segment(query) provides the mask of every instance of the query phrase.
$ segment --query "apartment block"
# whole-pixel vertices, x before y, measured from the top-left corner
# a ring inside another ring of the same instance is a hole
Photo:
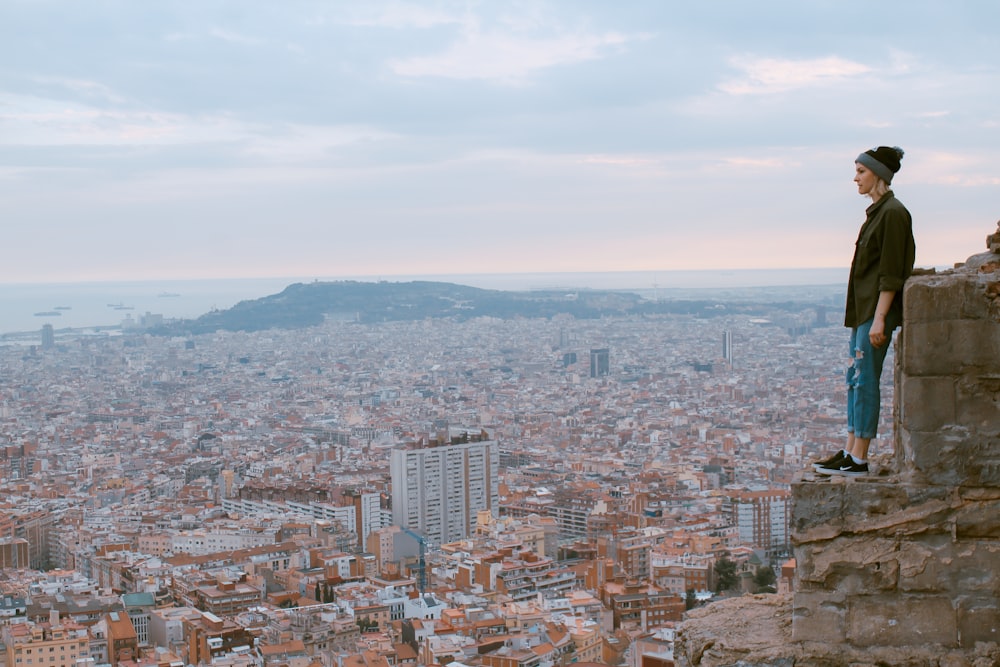
[[[496,512],[499,504],[498,491],[499,454],[497,442],[490,440],[462,442],[453,441],[443,444],[404,444],[393,448],[390,458],[390,470],[392,485],[393,523],[422,535],[427,542],[438,545],[466,538],[474,532],[478,513],[481,509]]]

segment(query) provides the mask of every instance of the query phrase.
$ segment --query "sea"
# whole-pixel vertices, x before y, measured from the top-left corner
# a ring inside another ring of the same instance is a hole
[[[844,285],[848,274],[847,268],[818,268],[814,269],[758,269],[754,270],[646,271],[484,274],[400,275],[386,276],[290,277],[179,280],[150,280],[123,282],[14,283],[0,284],[0,342],[36,337],[44,324],[51,324],[56,331],[78,330],[84,333],[119,329],[149,314],[161,315],[166,319],[193,319],[211,311],[227,309],[244,300],[251,300],[279,293],[291,284],[340,280],[396,282],[423,281],[447,282],[481,288],[514,291],[539,290],[628,290],[653,298],[694,298],[707,293],[726,293],[730,296],[759,289],[787,289]]]

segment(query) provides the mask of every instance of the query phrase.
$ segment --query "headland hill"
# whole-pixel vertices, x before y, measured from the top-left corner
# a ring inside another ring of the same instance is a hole
[[[608,290],[575,288],[517,291],[486,289],[445,282],[421,281],[400,282],[320,281],[291,284],[279,293],[239,302],[230,308],[211,311],[196,318],[171,320],[147,329],[147,333],[159,335],[194,335],[222,330],[251,332],[272,329],[299,329],[318,325],[327,320],[350,321],[370,324],[393,321],[417,321],[430,318],[450,318],[460,322],[481,317],[506,318],[549,318],[562,315],[583,319],[630,316],[686,315],[704,318],[736,314],[765,316],[783,310],[800,311],[805,304],[832,311],[843,306],[843,287],[830,285],[756,288],[716,288],[673,290]]]

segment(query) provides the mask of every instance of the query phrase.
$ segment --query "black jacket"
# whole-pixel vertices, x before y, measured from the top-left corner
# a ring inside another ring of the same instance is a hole
[[[902,203],[889,191],[867,209],[867,218],[859,233],[852,262],[847,292],[845,327],[854,328],[874,317],[880,291],[892,291],[896,293],[886,320],[886,328],[888,332],[902,323],[902,287],[912,272],[915,259],[915,245],[912,229],[911,215]]]

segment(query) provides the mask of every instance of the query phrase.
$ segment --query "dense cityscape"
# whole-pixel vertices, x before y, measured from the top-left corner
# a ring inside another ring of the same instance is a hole
[[[722,303],[717,316],[670,315],[576,319],[572,317],[443,319],[372,324],[333,320],[304,329],[156,337],[138,328],[86,336],[39,335],[37,344],[0,345],[0,541],[2,638],[8,667],[131,665],[364,666],[460,664],[496,667],[544,667],[571,662],[671,666],[673,628],[687,609],[721,598],[790,586],[789,483],[812,459],[840,447],[843,433],[845,331],[834,312],[809,305],[763,317],[727,314]],[[892,405],[892,361],[883,379],[883,406]],[[881,433],[890,433],[891,410],[883,408]]]

